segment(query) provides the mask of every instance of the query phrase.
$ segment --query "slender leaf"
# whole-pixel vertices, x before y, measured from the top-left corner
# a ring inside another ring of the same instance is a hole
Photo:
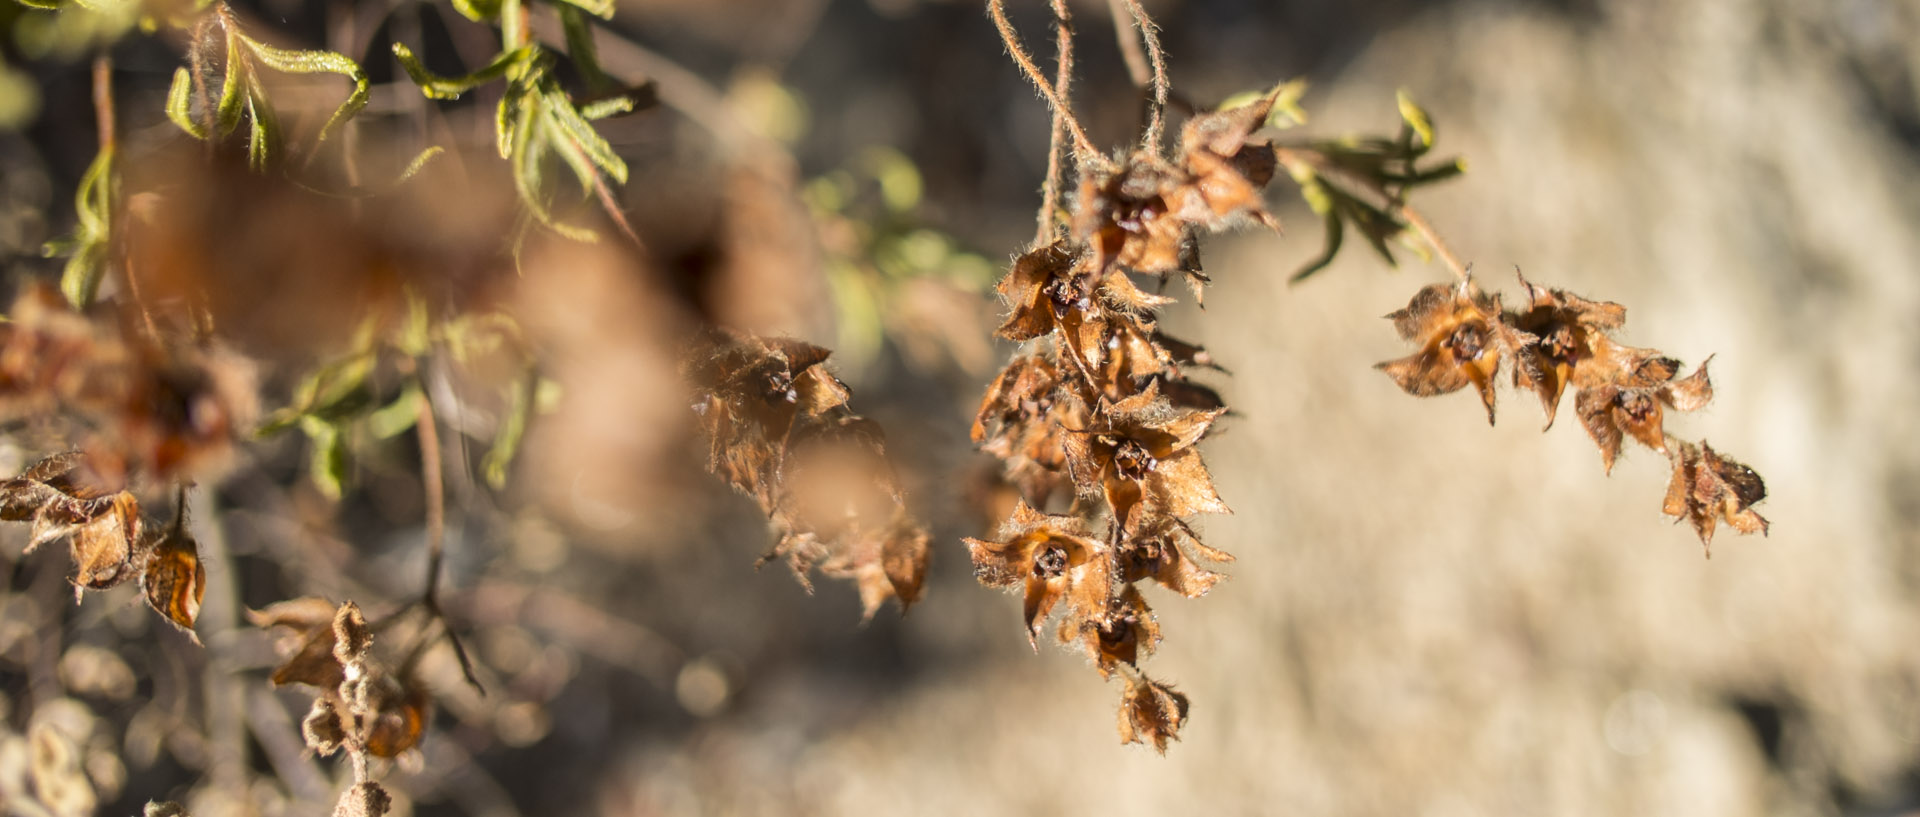
[[[615,11],[615,5],[614,0],[556,0],[560,3],[577,7],[603,19],[611,19]]]
[[[428,98],[449,100],[455,99],[468,90],[506,75],[508,71],[531,57],[533,52],[531,45],[500,54],[491,63],[468,75],[457,77],[444,77],[431,72],[403,43],[395,42],[392,47],[394,55],[409,76]]]
[[[505,487],[509,467],[516,455],[521,442],[534,405],[533,395],[536,376],[530,371],[526,377],[516,381],[509,387],[509,407],[490,449],[483,459],[482,465],[488,484],[497,491]]]
[[[310,74],[315,73],[334,73],[344,75],[354,83],[354,89],[324,124],[316,138],[316,142],[323,142],[342,124],[363,109],[370,98],[370,84],[367,75],[355,61],[340,53],[321,50],[288,50],[275,47],[238,34],[240,40],[264,63],[282,73]]]
[[[192,118],[192,86],[191,75],[186,67],[176,69],[169,91],[165,111],[171,121],[194,138],[205,140],[210,134]]]

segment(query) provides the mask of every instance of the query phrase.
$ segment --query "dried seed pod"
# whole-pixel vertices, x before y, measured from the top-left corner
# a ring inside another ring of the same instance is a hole
[[[183,507],[176,519],[153,547],[142,576],[143,595],[154,610],[198,643],[198,639],[193,629],[204,597],[206,586],[206,570],[198,556],[197,542],[187,533]]]
[[[1143,675],[1125,674],[1126,686],[1119,711],[1118,728],[1122,743],[1150,742],[1163,755],[1169,740],[1177,740],[1179,731],[1187,719],[1189,706],[1187,697],[1170,686],[1147,678]]]
[[[966,538],[977,579],[985,585],[1000,587],[1023,586],[1023,617],[1030,642],[1037,648],[1038,630],[1055,607],[1065,602],[1070,622],[1105,613],[1111,590],[1111,572],[1106,544],[1088,536],[1083,521],[1073,516],[1044,514],[1022,503],[1002,526],[997,541]]]

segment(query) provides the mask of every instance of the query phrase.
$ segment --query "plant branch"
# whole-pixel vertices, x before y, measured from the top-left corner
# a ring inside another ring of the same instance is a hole
[[[1165,61],[1156,27],[1141,6],[1139,0],[1123,0],[1145,44],[1152,68],[1151,84],[1152,96],[1149,112],[1149,119],[1143,144],[1157,156],[1161,152],[1169,87]]]
[[[1291,171],[1298,170],[1326,179],[1338,180],[1350,187],[1357,187],[1379,200],[1381,206],[1388,214],[1405,222],[1406,228],[1418,234],[1457,278],[1465,280],[1469,275],[1469,267],[1458,257],[1440,234],[1424,216],[1405,203],[1403,194],[1388,190],[1373,181],[1345,172],[1320,151],[1309,147],[1293,147],[1277,145],[1273,147],[1277,162]]]
[[[1126,0],[1109,0],[1110,15],[1114,26],[1116,39],[1130,77],[1137,88],[1146,89],[1151,81],[1151,71],[1144,51],[1131,23],[1131,16],[1126,6]]]
[[[418,417],[416,425],[421,455],[423,480],[426,496],[426,519],[428,550],[428,574],[421,604],[432,617],[441,621],[449,643],[455,653],[466,681],[483,695],[484,689],[476,677],[469,657],[451,624],[447,622],[438,600],[438,591],[445,550],[445,492],[437,424],[431,400],[423,389],[417,403]]]
[[[1468,277],[1470,270],[1452,250],[1439,233],[1422,214],[1401,202],[1396,201],[1393,205],[1391,212],[1403,219],[1409,227],[1421,236],[1431,247],[1456,277],[1463,279]]]
[[[1097,161],[1104,164],[1104,160],[1062,96],[1058,94],[1019,42],[1018,37],[1005,13],[1004,0],[988,0],[989,12],[1012,58],[1048,101],[1058,118],[1064,123],[1074,140],[1076,152],[1082,161]]]
[[[1062,180],[1062,141],[1065,135],[1064,123],[1059,111],[1055,109],[1051,120],[1047,173],[1043,186],[1043,200],[1040,208],[1035,243],[1036,248],[1054,241],[1056,230],[1055,221]],[[1070,12],[1064,0],[1053,0],[1052,5],[1056,21],[1056,53],[1057,65],[1054,93],[1062,99],[1068,98],[1072,74],[1073,52],[1073,37]]]

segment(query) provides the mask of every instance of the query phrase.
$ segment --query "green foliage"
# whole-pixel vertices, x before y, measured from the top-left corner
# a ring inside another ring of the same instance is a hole
[[[500,156],[509,163],[518,196],[532,220],[560,234],[582,241],[598,240],[593,230],[560,222],[548,201],[547,169],[557,160],[571,171],[583,199],[604,193],[607,184],[624,184],[629,174],[626,163],[591,125],[589,121],[633,110],[650,89],[624,89],[582,105],[566,94],[553,72],[554,55],[537,44],[516,42],[515,26],[503,33],[503,51],[483,67],[465,76],[445,77],[430,71],[413,51],[400,42],[393,43],[393,53],[413,82],[431,99],[454,99],[474,88],[497,81],[506,83],[495,114],[496,143]],[[572,60],[594,92],[617,86],[598,66],[589,28],[580,11],[611,17],[612,3],[574,3],[559,6]],[[470,18],[487,19],[513,10],[496,8],[463,8]]]
[[[1402,90],[1396,99],[1403,126],[1395,137],[1345,138],[1278,147],[1277,155],[1300,188],[1302,198],[1323,221],[1325,234],[1323,251],[1292,276],[1297,282],[1329,266],[1342,246],[1348,227],[1359,233],[1390,267],[1397,264],[1388,242],[1401,238],[1407,226],[1399,212],[1409,190],[1450,179],[1465,171],[1464,160],[1452,159],[1422,166],[1436,139],[1431,117]],[[1412,241],[1405,244],[1424,255],[1424,247]]]
[[[349,78],[355,86],[315,136],[316,145],[323,142],[365,106],[370,97],[370,82],[361,67],[342,53],[320,50],[287,50],[268,45],[246,35],[231,18],[222,13],[216,18],[224,33],[224,74],[217,99],[207,104],[211,109],[210,122],[196,121],[193,109],[194,81],[188,67],[176,69],[167,99],[166,112],[172,122],[198,139],[224,139],[236,130],[244,116],[250,124],[247,140],[249,161],[257,169],[265,169],[274,163],[282,140],[279,124],[257,71],[260,65],[287,74],[335,73]],[[317,154],[308,152],[309,161]]]
[[[61,278],[61,292],[76,309],[84,309],[94,301],[110,255],[110,239],[119,198],[118,175],[115,168],[115,148],[111,145],[103,146],[83,176],[76,194],[75,205],[77,220],[75,233],[47,243],[44,251],[47,256],[68,255]]]

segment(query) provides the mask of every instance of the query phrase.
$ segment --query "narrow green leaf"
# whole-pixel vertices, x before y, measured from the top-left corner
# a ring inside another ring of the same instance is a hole
[[[591,122],[630,112],[635,109],[636,103],[633,95],[624,93],[583,104],[579,109],[581,116]]]
[[[345,429],[313,417],[305,417],[301,422],[302,429],[310,439],[309,474],[315,485],[329,499],[338,500],[342,495],[349,465]]]
[[[573,105],[564,93],[555,88],[545,90],[547,117],[567,140],[579,149],[591,163],[612,178],[616,184],[624,185],[628,177],[628,167],[624,161]],[[589,178],[582,182],[582,187],[590,191],[594,186]]]
[[[417,382],[410,382],[392,402],[370,413],[367,419],[367,429],[378,439],[390,439],[414,427],[417,423],[419,412],[419,404],[423,397]]]
[[[612,19],[615,11],[615,0],[557,0],[557,2],[577,7],[604,19]]]
[[[63,269],[60,288],[69,303],[77,309],[85,309],[96,297],[99,283],[104,278],[106,255],[104,242],[91,242],[82,245],[67,262]]]
[[[536,375],[529,371],[526,377],[515,381],[509,388],[509,406],[489,451],[483,459],[482,465],[488,484],[496,490],[504,489],[507,480],[509,467],[516,456],[533,408],[533,385]]]
[[[252,82],[245,70],[245,61],[235,40],[229,36],[225,72],[220,99],[217,104],[213,132],[215,138],[223,138],[234,131],[238,124],[243,110],[248,104],[247,92]]]
[[[110,147],[103,147],[89,166],[76,192],[75,205],[77,220],[73,254],[64,267],[61,280],[61,292],[75,308],[84,310],[93,302],[105,272],[115,199],[114,152]]]
[[[452,0],[452,5],[464,16],[471,20],[484,23],[493,21],[499,17],[501,10],[501,4],[496,0]]]
[[[319,131],[316,142],[323,142],[342,124],[363,109],[370,98],[370,84],[367,75],[355,61],[340,53],[321,50],[290,50],[278,48],[238,34],[244,44],[268,66],[283,73],[309,74],[316,73],[333,73],[345,76],[354,83],[354,88]]]
[[[191,75],[186,67],[176,69],[168,94],[165,111],[170,120],[184,131],[197,139],[208,139],[208,133],[192,118],[192,88]]]
[[[1337,213],[1330,210],[1324,214],[1325,234],[1325,242],[1322,254],[1306,264],[1290,277],[1290,283],[1297,283],[1322,270],[1332,263],[1340,248],[1343,241],[1343,222]]]
[[[252,121],[249,131],[248,148],[249,165],[256,171],[264,171],[272,164],[276,135],[271,109],[263,101],[250,97],[246,107]]]
[[[489,64],[470,74],[458,77],[445,77],[432,73],[403,43],[395,42],[392,46],[394,55],[409,76],[428,98],[449,100],[457,98],[466,91],[506,75],[509,70],[532,54],[532,46],[526,46],[500,54]]]
[[[1396,95],[1399,112],[1405,122],[1419,136],[1421,149],[1429,148],[1434,144],[1435,138],[1434,129],[1430,118],[1426,111],[1416,104],[1406,90],[1400,89]]]
[[[523,105],[527,92],[522,83],[510,81],[496,108],[496,127],[497,149],[502,159],[511,159],[516,148],[518,132],[521,126],[521,117]]]
[[[578,6],[563,3],[556,7],[563,26],[568,55],[585,82],[589,93],[598,95],[618,86],[617,82],[605,73],[599,63],[591,28]]]

